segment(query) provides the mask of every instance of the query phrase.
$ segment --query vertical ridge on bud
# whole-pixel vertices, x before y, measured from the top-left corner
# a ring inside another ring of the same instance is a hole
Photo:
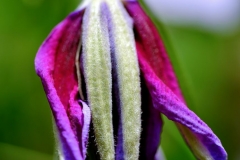
[[[88,102],[92,112],[92,119],[96,141],[100,155],[101,159],[108,160],[115,160],[114,141],[113,135],[112,116],[112,98],[111,92],[112,88],[111,69],[110,47],[109,42],[109,36],[107,28],[107,21],[105,17],[101,15],[100,7],[102,2],[99,0],[94,0],[88,7],[84,15],[83,24],[82,45],[83,53],[82,55],[84,67],[83,69],[87,87],[87,96]]]
[[[121,115],[123,138],[124,159],[130,160],[134,160],[138,159],[139,155],[140,138],[141,130],[141,109],[140,84],[139,69],[134,40],[131,18],[124,9],[122,3],[118,0],[106,0],[111,16],[110,24],[111,29],[110,34],[112,35],[110,41],[113,41],[113,44],[112,48],[115,59],[117,71],[117,77],[119,85],[119,97],[120,101]]]

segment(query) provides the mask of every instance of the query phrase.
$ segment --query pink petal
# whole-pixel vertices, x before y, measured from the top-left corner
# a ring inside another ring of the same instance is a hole
[[[175,75],[162,41],[158,34],[156,29],[151,21],[141,8],[137,1],[126,1],[126,7],[129,13],[132,17],[134,21],[135,25],[135,33],[136,41],[137,45],[138,55],[140,66],[142,72],[153,101],[154,107],[164,114],[170,119],[177,122],[176,124],[182,133],[185,139],[192,150],[196,157],[200,159],[205,158],[221,159],[226,160],[227,155],[218,138],[214,134],[208,126],[201,120],[191,111],[187,107],[184,103],[184,100],[178,85],[177,79]]]
[[[140,45],[137,43],[138,56],[141,70],[153,101],[153,106],[166,116],[171,120],[175,121],[181,127],[184,137],[187,141],[193,152],[198,159],[209,158],[219,160],[225,160],[227,155],[220,141],[217,137],[207,125],[194,113],[186,107],[186,106],[173,92],[155,73],[149,64],[149,63],[143,56],[143,51]]]
[[[90,115],[89,110],[85,103],[78,104],[78,94],[77,89],[78,85],[77,81],[75,65],[75,59],[80,37],[81,31],[81,23],[82,19],[83,11],[76,11],[71,14],[59,24],[55,27],[40,48],[35,59],[35,66],[37,74],[39,75],[42,81],[48,100],[50,104],[55,121],[59,134],[65,159],[72,160],[77,160],[85,158],[86,148],[86,143],[88,136],[88,128],[90,119]]]

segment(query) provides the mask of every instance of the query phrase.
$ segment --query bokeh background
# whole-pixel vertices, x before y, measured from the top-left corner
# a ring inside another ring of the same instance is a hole
[[[187,0],[182,0],[183,6],[173,0],[168,5],[168,7],[164,7],[164,0],[159,0],[158,4],[156,0],[146,0],[148,7],[145,8],[154,20],[163,38],[177,74],[183,91],[189,106],[197,115],[207,123],[221,140],[223,145],[229,154],[229,160],[240,160],[240,154],[240,49],[240,41],[239,10],[235,8],[236,11],[227,16],[228,12],[223,12],[228,5],[223,5],[222,9],[217,8],[211,9],[206,0],[205,5],[194,5],[203,9],[194,9]],[[40,80],[35,73],[34,68],[34,58],[38,48],[54,26],[76,8],[79,2],[78,0],[0,0],[0,160],[50,160],[54,158],[55,146],[52,128],[52,119],[50,109],[41,84]],[[195,159],[185,144],[177,129],[172,122],[164,118],[165,122],[163,130],[161,146],[168,160],[178,160],[180,159],[191,160]],[[181,14],[173,6],[175,5],[177,9],[183,7],[182,11],[191,10],[191,12]],[[186,15],[194,15],[195,11],[204,16],[198,16],[191,18],[186,18]],[[218,21],[214,25],[214,20],[225,16],[226,21]],[[163,13],[157,11],[156,6],[162,6]],[[212,19],[204,21],[204,17],[211,17]],[[213,9],[217,13],[206,12]],[[220,0],[214,0],[217,4]],[[225,4],[232,3],[230,0]],[[207,21],[212,22],[208,25]]]

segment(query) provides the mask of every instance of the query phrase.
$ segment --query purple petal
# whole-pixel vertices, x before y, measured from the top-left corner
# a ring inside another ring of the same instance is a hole
[[[179,123],[181,127],[184,131],[184,137],[187,141],[196,157],[200,159],[209,158],[219,160],[226,160],[226,152],[222,146],[220,141],[217,137],[205,123],[196,115],[190,110],[186,106],[172,91],[169,87],[166,86],[160,78],[156,75],[151,67],[147,61],[143,56],[143,51],[139,43],[137,45],[140,67],[151,95],[153,102],[153,106],[169,118],[169,119]]]
[[[141,83],[142,101],[142,129],[140,145],[140,159],[149,160],[154,160],[154,158],[157,153],[159,147],[160,141],[160,137],[162,130],[163,122],[159,111],[153,107],[152,99],[145,83]]]
[[[75,87],[71,94],[70,93],[69,108],[68,110],[70,122],[77,139],[79,143],[79,147],[83,158],[84,160],[86,156],[86,148],[88,140],[88,134],[90,125],[90,121],[91,117],[90,118],[91,112],[90,114],[90,109],[85,102],[80,100],[78,103],[78,97],[76,96],[78,93],[78,87]],[[79,105],[80,102],[80,107]]]
[[[76,11],[69,15],[68,17],[55,27],[40,48],[35,59],[35,66],[37,74],[39,75],[42,81],[48,100],[50,104],[57,128],[61,142],[64,158],[70,160],[77,160],[85,158],[86,150],[86,142],[88,138],[88,129],[90,121],[90,115],[89,110],[85,103],[81,102],[81,104],[78,103],[78,91],[77,93],[78,84],[76,74],[75,64],[75,60],[77,49],[79,44],[79,40],[81,32],[81,23],[82,19],[83,11]]]
[[[166,159],[161,147],[159,147],[156,154],[155,155],[154,160],[166,160]]]
[[[130,1],[126,3],[127,10],[134,20],[135,26],[135,33],[138,52],[138,56],[140,64],[140,67],[149,90],[154,104],[154,107],[164,114],[170,119],[174,121],[178,122],[177,125],[196,157],[200,159],[205,158],[211,158],[221,160],[221,159],[226,160],[227,155],[219,140],[213,133],[209,127],[202,121],[191,111],[187,107],[184,103],[184,100],[177,82],[177,80],[161,39],[158,34],[158,33],[150,19],[147,16],[136,1]]]

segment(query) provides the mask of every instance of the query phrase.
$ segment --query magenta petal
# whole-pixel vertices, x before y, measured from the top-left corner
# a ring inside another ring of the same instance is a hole
[[[127,1],[126,6],[127,10],[132,17],[134,21],[135,35],[137,45],[139,62],[140,62],[140,67],[149,90],[153,101],[154,107],[158,109],[161,113],[165,114],[168,118],[176,122],[177,125],[191,149],[195,155],[198,159],[202,159],[207,158],[223,160],[227,158],[226,153],[219,140],[213,133],[209,127],[202,121],[191,111],[187,107],[184,103],[184,100],[178,85],[177,79],[175,75],[162,41],[154,25],[148,17],[144,12],[140,6],[137,1]]]
[[[211,130],[197,115],[187,108],[183,102],[171,91],[155,73],[149,64],[143,56],[143,52],[140,45],[137,45],[138,55],[141,70],[153,101],[153,106],[157,109],[171,120],[175,121],[189,129],[188,135],[194,136],[192,140],[195,142],[188,142],[197,146],[190,146],[194,149],[201,150],[206,157],[217,160],[226,160],[226,152],[222,146],[220,141],[217,137]],[[196,155],[200,160],[203,157],[198,157],[200,155]],[[194,150],[193,151],[195,154]]]
[[[142,47],[143,47],[144,53],[142,53],[144,57],[148,60],[149,64],[158,77],[160,77],[163,82],[182,100],[184,101],[181,91],[179,87],[178,82],[176,77],[172,66],[166,51],[162,40],[158,33],[158,32],[151,20],[145,13],[137,1],[128,1],[130,2],[126,3],[126,7],[129,13],[132,17],[134,21],[134,27],[136,30],[136,41],[140,42]]]
[[[91,116],[90,109],[84,101],[79,100],[79,102],[78,102],[78,97],[76,96],[78,93],[78,87],[76,86],[70,95],[69,105],[69,109],[68,110],[70,122],[77,139],[79,143],[79,147],[83,158],[84,160],[86,156],[86,148],[88,140],[88,135],[89,131],[90,123]],[[82,104],[79,107],[79,103]]]
[[[35,66],[37,74],[39,75],[42,81],[48,100],[50,104],[57,128],[59,134],[60,140],[62,146],[63,154],[64,158],[70,160],[79,160],[85,158],[86,150],[86,142],[88,138],[88,130],[90,118],[90,112],[86,104],[82,102],[79,105],[78,99],[78,95],[77,88],[78,86],[76,74],[75,63],[76,54],[79,43],[79,40],[81,32],[81,23],[82,19],[83,11],[76,11],[69,15],[68,17],[55,27],[40,48],[35,59]]]

